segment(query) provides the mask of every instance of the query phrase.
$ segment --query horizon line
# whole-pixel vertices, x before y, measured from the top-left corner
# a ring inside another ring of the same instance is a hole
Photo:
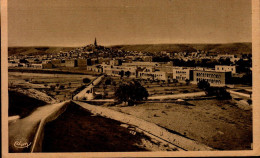
[[[185,45],[184,44],[190,45],[188,44],[228,44],[243,43],[251,43],[252,45],[252,42],[246,41],[244,42],[227,42],[219,43],[221,42],[211,43],[157,43],[155,44],[151,43],[135,44],[121,44],[105,45],[100,45],[98,46],[103,46],[110,47],[117,46],[132,45],[168,45],[181,44]],[[20,45],[14,46],[8,46],[8,48],[13,47],[62,47],[69,48],[69,47],[73,48],[78,47],[82,47],[92,44],[91,42],[90,44],[88,44],[80,46],[58,46],[60,45],[52,46],[43,45],[33,46],[34,45],[28,46],[18,46]]]

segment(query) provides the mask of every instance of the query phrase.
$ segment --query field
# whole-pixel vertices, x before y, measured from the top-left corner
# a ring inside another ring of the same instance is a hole
[[[138,81],[146,88],[149,94],[149,96],[154,96],[167,95],[174,94],[185,93],[200,92],[201,90],[197,88],[197,85],[193,85],[191,84],[187,85],[186,83],[175,83],[155,82],[151,82],[153,83],[143,80]],[[121,82],[126,83],[127,83],[133,80],[130,78],[125,77],[122,79],[119,78],[121,77],[107,77],[103,79],[103,80],[99,85],[95,87],[95,92],[96,92],[103,95],[106,94],[104,98],[108,99],[113,98],[114,98],[114,93],[115,89],[119,86]],[[111,80],[111,84],[108,84],[108,85],[105,83],[107,79]]]
[[[33,88],[45,93],[50,96],[56,99],[61,101],[71,99],[72,92],[76,90],[76,89],[81,86],[86,84],[83,83],[83,78],[88,78],[91,80],[95,78],[94,76],[89,75],[67,74],[49,74],[33,73],[11,72],[9,72],[9,88],[13,88],[13,89],[21,87],[22,88]]]
[[[130,114],[142,119],[152,122],[169,130],[173,132],[195,140],[207,145],[213,148],[223,150],[238,150],[251,149],[252,137],[252,111],[250,110],[246,111],[239,109],[233,101],[219,101],[215,99],[210,99],[208,100],[195,100],[187,101],[186,106],[185,104],[167,103],[147,103],[141,104],[134,106],[122,107],[118,106],[110,107],[109,108],[125,113]]]

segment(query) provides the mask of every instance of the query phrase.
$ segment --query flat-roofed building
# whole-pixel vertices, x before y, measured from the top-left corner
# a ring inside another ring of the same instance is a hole
[[[77,67],[77,60],[73,59],[69,59],[65,60],[65,67]]]
[[[86,67],[87,65],[87,59],[78,59],[78,67]]]
[[[112,59],[114,60],[110,60],[110,65],[115,66],[117,66],[122,65],[122,61],[118,59]]]
[[[230,59],[235,57],[235,55],[229,54],[221,54],[217,55],[218,60],[220,58],[230,58]]]
[[[19,64],[14,62],[8,62],[8,67],[18,67]]]
[[[116,76],[120,76],[120,73],[122,70],[125,75],[129,70],[129,77],[136,77],[137,73],[137,69],[136,67],[132,67],[118,66],[106,65],[102,65],[103,67],[103,73],[108,74],[106,75]]]
[[[62,65],[62,60],[60,59],[55,59],[51,60],[51,63],[56,67],[61,67]]]
[[[87,71],[100,72],[100,73],[103,72],[103,68],[99,65],[96,65],[92,66],[87,66]]]
[[[208,82],[212,86],[225,86],[226,84],[230,84],[231,76],[231,72],[224,72],[208,71],[198,70],[194,70],[193,73],[193,80],[192,82],[196,84],[200,81],[204,80]]]
[[[173,70],[173,79],[175,79],[181,82],[186,82],[184,81],[188,80],[192,81],[193,79],[193,71],[195,71],[188,68],[174,67]]]
[[[172,79],[172,73],[165,72],[161,71],[156,71],[152,68],[146,68],[142,71],[138,71],[138,78],[145,79],[156,80],[167,81]]]
[[[96,58],[88,58],[87,61],[87,65],[89,66],[93,65],[98,64],[98,59]]]
[[[141,56],[141,58],[142,58],[144,62],[152,62],[153,56]]]
[[[43,69],[50,69],[54,67],[52,63],[43,63],[42,66]]]
[[[42,64],[31,64],[30,67],[37,69],[42,69],[42,67],[43,69]]]
[[[236,72],[236,66],[222,65],[215,65],[215,71],[222,72],[232,72],[232,74],[235,74]]]
[[[161,65],[159,63],[155,62],[133,62],[129,63],[122,63],[123,66],[134,66],[143,68],[148,67],[155,67]]]

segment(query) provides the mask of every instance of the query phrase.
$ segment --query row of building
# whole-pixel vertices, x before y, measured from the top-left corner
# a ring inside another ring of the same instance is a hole
[[[192,83],[197,84],[199,81],[204,80],[208,81],[212,86],[224,86],[231,83],[232,74],[236,74],[236,66],[218,65],[215,66],[215,69],[204,68],[200,67],[176,67],[167,65],[163,65],[159,63],[153,62],[142,62],[124,63],[121,65],[113,65],[114,62],[110,62],[113,64],[106,65],[108,64],[103,64],[95,68],[108,75],[115,76],[122,76],[122,73],[129,76],[129,77],[136,78],[151,80],[159,80],[169,82],[175,80],[182,82],[186,82],[188,81]]]

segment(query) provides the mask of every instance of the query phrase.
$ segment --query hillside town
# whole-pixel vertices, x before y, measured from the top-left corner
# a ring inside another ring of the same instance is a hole
[[[40,52],[28,53],[12,53],[8,57],[9,126],[10,130],[9,139],[9,151],[14,152],[50,152],[79,151],[84,152],[109,151],[179,151],[252,149],[252,54],[244,53],[230,54],[218,52],[209,52],[202,50],[182,52],[166,51],[162,50],[158,52],[128,51],[114,47],[98,46],[96,38],[93,44],[82,47],[50,53],[46,53],[44,47],[36,48]],[[17,135],[29,142],[33,142],[30,148],[17,148],[16,143]],[[72,142],[69,146],[62,145],[63,141]],[[45,135],[35,133],[34,129],[37,129]],[[26,121],[31,120],[29,125]],[[235,130],[237,134],[233,136]]]
[[[8,57],[8,68],[41,69],[86,68],[84,69],[87,71],[106,74],[112,76],[126,76],[132,78],[158,81],[164,81],[169,83],[174,82],[189,82],[195,84],[202,80],[207,80],[212,86],[231,86],[239,83],[252,85],[252,54],[247,54],[239,55],[221,54],[221,52],[209,52],[201,50],[197,50],[197,52],[168,52],[164,51],[158,52],[149,52],[127,51],[118,49],[114,49],[98,45],[95,38],[94,44],[89,45],[65,52],[57,52],[50,54],[25,55],[15,54]]]

